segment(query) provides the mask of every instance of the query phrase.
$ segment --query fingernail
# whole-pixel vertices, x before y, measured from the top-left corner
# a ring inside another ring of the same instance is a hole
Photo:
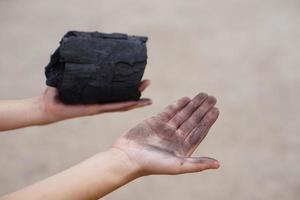
[[[214,168],[217,169],[220,167],[220,163],[218,161],[214,161],[213,164]]]

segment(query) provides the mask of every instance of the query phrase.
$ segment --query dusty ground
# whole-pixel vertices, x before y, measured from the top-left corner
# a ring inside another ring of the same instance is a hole
[[[130,0],[125,1],[119,0],[66,1],[58,0],[45,1],[33,0],[0,0],[0,99],[22,98],[40,94],[45,87],[44,82],[43,68],[47,63],[61,36],[68,30],[96,30],[108,32],[124,32],[149,36],[149,63],[144,77],[152,79],[152,86],[144,95],[153,98],[155,104],[151,107],[121,114],[108,114],[100,116],[67,121],[48,126],[29,128],[0,134],[0,194],[8,193],[63,170],[100,151],[104,151],[121,133],[143,119],[155,113],[169,103],[182,96],[192,96],[199,91],[205,91],[219,98],[220,118],[196,154],[217,157],[222,165],[221,170],[178,176],[154,176],[140,179],[124,187],[109,195],[103,199],[143,199],[147,200],[160,199],[185,200],[200,199],[241,199],[245,200],[262,199],[283,200],[299,199],[300,191],[300,139],[299,135],[300,67],[300,0],[271,0],[267,1],[259,0],[242,1],[238,0],[219,1],[211,0],[154,0],[150,1]]]

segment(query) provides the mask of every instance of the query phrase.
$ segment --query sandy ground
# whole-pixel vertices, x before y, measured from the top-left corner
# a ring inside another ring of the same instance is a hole
[[[49,1],[31,0],[0,0],[0,99],[11,99],[29,97],[40,94],[45,89],[43,69],[62,35],[69,30],[120,32],[149,36],[149,63],[144,77],[152,79],[152,85],[144,95],[153,98],[154,106],[125,113],[118,113],[66,121],[48,126],[28,128],[0,134],[0,194],[8,193],[52,175],[77,163],[98,152],[103,151],[123,132],[145,118],[154,114],[169,103],[182,96],[192,96],[201,90],[217,96],[221,113],[220,118],[196,153],[196,155],[210,156],[219,159],[222,165],[218,171],[207,171],[203,173],[174,176],[155,176],[139,179],[109,195],[103,199],[142,199],[147,200],[160,199],[185,200],[200,199],[239,199],[248,200],[259,199],[286,200],[299,199],[300,191],[300,140],[298,127],[300,123],[299,113],[300,89],[300,0],[250,0],[246,1],[234,0],[223,1],[207,0],[153,0],[149,1],[133,0],[111,0],[71,1],[53,0]]]

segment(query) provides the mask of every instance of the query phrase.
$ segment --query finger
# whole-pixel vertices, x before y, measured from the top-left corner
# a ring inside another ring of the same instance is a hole
[[[164,121],[167,122],[178,112],[191,101],[188,97],[184,97],[178,100],[174,103],[168,106],[161,112],[158,115],[159,118]]]
[[[145,104],[149,103],[152,104],[152,100],[149,98],[140,98],[142,99],[138,100],[138,103],[141,104]]]
[[[180,112],[176,113],[176,115],[169,121],[169,125],[173,126],[171,127],[177,128],[187,119],[191,116],[194,111],[204,102],[207,97],[207,94],[203,93],[200,93],[194,97]]]
[[[215,97],[211,96],[208,96],[205,100],[193,113],[179,128],[178,130],[179,134],[183,135],[185,137],[196,127],[207,112],[215,106],[216,102],[217,101]]]
[[[152,101],[149,99],[142,99],[138,101],[133,101],[114,103],[101,104],[81,105],[64,105],[66,106],[65,109],[69,109],[67,110],[71,113],[73,113],[72,115],[76,116],[80,116],[93,115],[102,113],[107,112],[112,112],[121,111],[130,110],[130,108],[134,106],[141,107],[149,105],[151,105]]]
[[[49,97],[53,98],[57,98],[56,97],[58,94],[57,88],[53,87],[47,86],[45,91],[44,94],[45,96],[49,98]]]
[[[150,85],[150,80],[146,79],[142,81],[141,82],[139,87],[139,91],[142,92]]]
[[[134,110],[132,109],[134,109],[143,107],[148,106],[152,104],[152,101],[150,100],[145,100],[147,99],[138,101],[138,104],[131,106],[123,108],[125,109],[115,110],[118,111],[122,111],[120,112],[124,111]]]
[[[178,158],[180,163],[180,165],[177,170],[176,173],[177,174],[187,173],[198,172],[209,169],[218,169],[220,165],[218,161],[212,158],[204,157],[190,157],[188,158]]]
[[[123,109],[127,107],[133,106],[138,104],[138,102],[136,101],[129,101],[131,102],[113,103],[102,104],[84,105],[76,105],[71,107],[74,109],[79,109],[83,115],[93,115],[102,113],[107,112],[119,110]]]
[[[100,112],[108,112],[119,111],[123,111],[130,110],[134,108],[143,107],[149,105],[153,104],[152,103],[151,99],[148,99],[144,98],[146,99],[141,99],[138,101],[123,102],[119,103],[115,103],[105,104],[99,105],[100,109]]]
[[[209,112],[205,114],[205,115],[197,127],[195,127],[187,137],[186,139],[185,139],[188,145],[190,150],[189,149],[188,155],[191,155],[207,134],[212,125],[214,124],[217,119],[219,115],[219,110],[216,108],[212,108]]]

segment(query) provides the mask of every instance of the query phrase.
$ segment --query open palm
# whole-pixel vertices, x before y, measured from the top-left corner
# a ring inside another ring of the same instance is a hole
[[[142,122],[119,138],[113,147],[123,151],[129,158],[133,162],[138,165],[144,174],[176,174],[201,171],[207,169],[214,169],[219,167],[219,162],[211,158],[203,157],[190,157],[200,143],[204,138],[213,124],[216,120],[219,114],[218,109],[214,107],[216,103],[216,99],[201,92],[191,100],[186,97],[181,99],[164,109],[161,113]]]

